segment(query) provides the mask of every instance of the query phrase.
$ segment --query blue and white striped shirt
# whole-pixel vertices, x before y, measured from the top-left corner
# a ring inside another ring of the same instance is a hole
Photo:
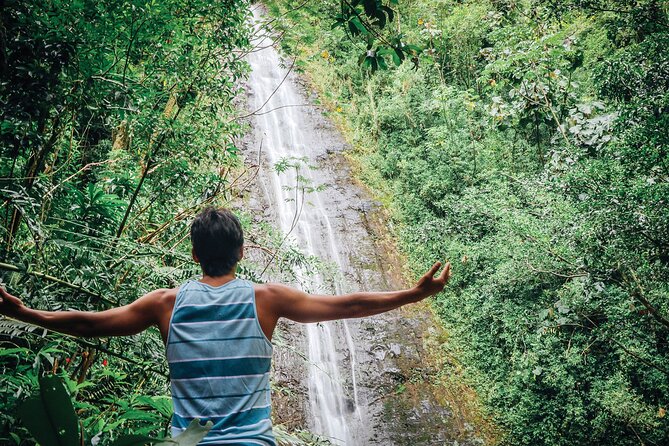
[[[219,287],[213,287],[198,281],[190,281],[182,285],[177,294],[171,320],[166,350],[170,373],[174,415],[172,421],[172,436],[179,435],[195,417],[203,421],[211,420],[215,425],[199,445],[276,446],[270,418],[270,392],[269,377],[271,364],[272,346],[262,331],[257,316],[253,284],[237,278]]]

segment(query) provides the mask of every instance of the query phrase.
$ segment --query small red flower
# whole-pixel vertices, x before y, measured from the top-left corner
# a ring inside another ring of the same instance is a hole
[[[71,358],[67,357],[66,359],[65,357],[65,361],[68,365],[71,361]]]
[[[108,364],[108,361],[109,360],[105,359],[102,362],[102,364],[105,368]]]

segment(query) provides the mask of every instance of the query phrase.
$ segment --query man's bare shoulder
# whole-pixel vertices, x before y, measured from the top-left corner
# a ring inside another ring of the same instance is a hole
[[[152,306],[160,311],[167,311],[171,312],[175,304],[178,288],[166,288],[162,289],[157,289],[146,294],[140,298],[137,302],[142,301],[142,304],[148,306]]]
[[[286,316],[287,310],[294,307],[304,293],[292,287],[278,283],[266,283],[264,284],[255,284],[254,287],[259,318],[263,327],[269,326],[270,328],[266,330],[266,334],[271,334],[278,319]]]
[[[157,289],[150,292],[141,297],[143,299],[150,300],[155,302],[159,301],[168,300],[175,300],[178,292],[179,288],[160,288],[162,289]]]
[[[257,301],[264,305],[276,306],[277,305],[281,306],[289,304],[304,293],[295,288],[279,283],[265,283],[263,284],[254,284],[254,289]]]
[[[171,288],[159,289],[155,291],[158,295],[157,300],[164,304],[172,306],[174,305],[179,289],[178,287],[176,288]]]
[[[298,292],[298,290],[292,287],[283,284],[277,283],[264,283],[262,284],[254,284],[254,289],[256,296],[263,297],[279,297],[289,295],[293,293]]]

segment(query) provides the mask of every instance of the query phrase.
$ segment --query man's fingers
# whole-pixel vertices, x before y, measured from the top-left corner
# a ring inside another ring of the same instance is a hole
[[[440,275],[440,279],[442,279],[447,282],[451,275],[451,263],[449,262],[447,262],[441,274]]]
[[[441,262],[437,261],[425,275],[424,277],[426,277],[432,279],[441,266]]]
[[[2,287],[0,287],[0,303],[2,303],[6,302],[9,304],[22,304],[22,303],[19,298],[16,297],[10,294]]]

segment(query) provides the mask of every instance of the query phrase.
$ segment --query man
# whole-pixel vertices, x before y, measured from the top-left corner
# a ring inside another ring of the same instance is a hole
[[[20,300],[0,288],[0,314],[74,336],[99,337],[133,335],[153,325],[158,327],[165,345],[170,374],[174,412],[171,432],[176,435],[185,429],[192,419],[210,420],[215,424],[200,445],[275,445],[270,418],[270,396],[269,375],[272,350],[271,339],[278,320],[283,317],[303,323],[369,316],[391,310],[406,304],[416,302],[442,291],[450,276],[450,264],[446,264],[440,275],[434,276],[442,265],[438,262],[410,289],[388,292],[359,292],[337,296],[311,295],[282,284],[255,284],[236,278],[236,267],[243,254],[243,233],[240,223],[230,211],[208,207],[198,214],[191,226],[192,257],[202,268],[202,278],[173,289],[159,289],[144,295],[129,305],[100,312],[63,311],[51,312],[27,308]]]

